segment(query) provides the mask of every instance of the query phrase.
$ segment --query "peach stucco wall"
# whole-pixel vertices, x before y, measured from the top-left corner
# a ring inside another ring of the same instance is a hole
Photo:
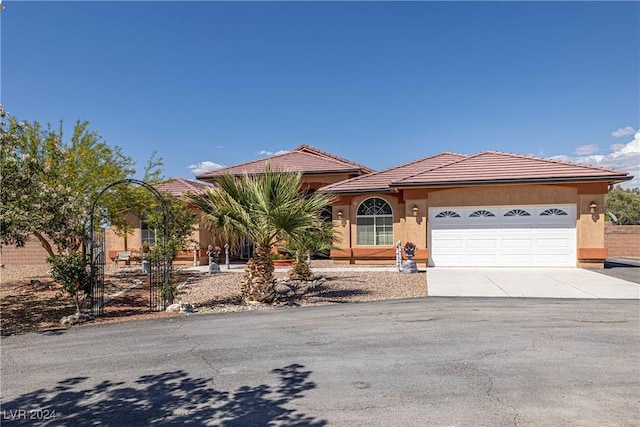
[[[362,263],[368,260],[380,262],[381,256],[367,257],[368,252],[357,249],[382,249],[391,247],[361,247],[357,246],[356,225],[356,210],[360,203],[370,197],[378,197],[387,201],[392,207],[394,214],[394,241],[413,241],[421,249],[428,249],[428,211],[429,207],[461,206],[539,205],[570,204],[577,206],[576,220],[577,248],[578,258],[575,265],[582,267],[601,267],[606,255],[604,243],[604,195],[608,189],[606,183],[588,184],[479,186],[436,189],[411,189],[392,194],[369,194],[354,196],[342,196],[333,207],[334,226],[341,240],[336,246],[342,250],[332,252],[332,257],[338,262]],[[424,251],[416,260],[426,266],[428,251]],[[595,214],[590,212],[590,205],[595,202],[597,206]],[[394,263],[394,256],[390,255],[387,259],[388,264]],[[338,214],[342,210],[342,220],[338,220]],[[414,206],[418,211],[414,217]]]

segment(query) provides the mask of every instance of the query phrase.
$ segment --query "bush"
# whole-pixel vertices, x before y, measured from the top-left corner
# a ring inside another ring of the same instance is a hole
[[[48,257],[47,262],[52,265],[51,272],[52,278],[62,286],[62,294],[73,298],[76,305],[77,313],[80,313],[85,301],[90,292],[90,272],[82,255],[76,252],[70,254],[65,256],[58,256]]]

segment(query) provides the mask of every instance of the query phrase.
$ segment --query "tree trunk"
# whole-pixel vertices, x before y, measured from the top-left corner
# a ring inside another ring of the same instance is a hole
[[[43,247],[48,253],[50,257],[56,256],[55,255],[51,246],[49,243],[40,233],[34,232],[33,234],[36,236],[41,243]]]
[[[312,275],[310,268],[306,261],[302,260],[296,259],[289,272],[290,279],[295,280],[307,280],[311,279]]]
[[[273,276],[274,268],[270,253],[270,248],[266,247],[256,246],[252,258],[248,261],[241,288],[243,301],[246,303],[270,303],[274,301],[275,297],[275,286]]]

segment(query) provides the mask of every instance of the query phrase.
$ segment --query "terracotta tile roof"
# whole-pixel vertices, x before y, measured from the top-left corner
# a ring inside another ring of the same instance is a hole
[[[421,172],[427,171],[468,157],[461,154],[445,152],[419,159],[414,161],[373,173],[326,186],[322,188],[322,192],[333,193],[348,193],[371,192],[389,192],[394,190],[390,186],[392,183]]]
[[[153,185],[159,192],[171,194],[175,196],[179,196],[191,191],[195,193],[208,189],[213,188],[212,186],[201,182],[176,177]]]
[[[335,155],[308,145],[303,144],[292,151],[301,151],[309,153],[327,157],[347,164],[352,165],[359,169],[364,173],[370,173],[375,172],[375,170],[360,164],[344,158]]]
[[[625,181],[633,178],[627,172],[581,164],[514,154],[491,151],[486,151],[439,167],[405,177],[392,183],[392,187],[429,186],[486,184],[534,182],[573,182],[606,181],[611,183]]]
[[[265,158],[207,172],[197,175],[197,179],[205,180],[226,174],[234,175],[253,174],[258,174],[264,171],[267,161],[272,169],[296,172],[301,172],[309,174],[330,173],[339,173],[350,172],[362,174],[371,172],[374,170],[307,145],[302,145],[293,150],[282,154]]]

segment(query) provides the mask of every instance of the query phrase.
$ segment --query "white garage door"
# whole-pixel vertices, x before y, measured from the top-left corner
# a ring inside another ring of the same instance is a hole
[[[576,267],[576,205],[564,205],[536,206],[515,206],[456,208],[429,208],[430,242],[430,266],[531,266],[546,267],[565,266]]]

